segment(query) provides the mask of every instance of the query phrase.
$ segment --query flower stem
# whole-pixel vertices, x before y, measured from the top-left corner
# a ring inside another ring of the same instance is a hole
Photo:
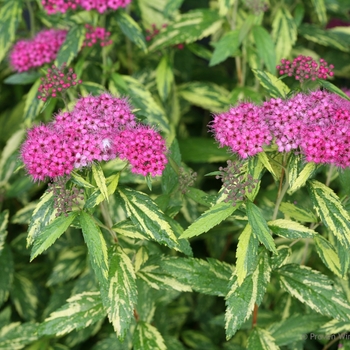
[[[334,164],[331,164],[329,170],[327,174],[326,182],[325,185],[328,186],[329,186],[330,183],[332,178],[333,173],[335,168]]]
[[[104,201],[100,203],[100,205],[101,213],[106,224],[107,225],[101,224],[100,225],[100,226],[106,229],[111,235],[115,243],[116,242],[117,244],[118,240],[116,233],[112,230],[113,223],[105,201]]]
[[[29,16],[30,22],[29,26],[32,39],[35,35],[35,22],[33,9],[30,0],[26,0],[26,3]]]
[[[280,181],[280,185],[276,202],[273,215],[272,220],[276,220],[278,213],[279,208],[282,201],[286,192],[287,192],[289,185],[289,180],[288,171],[285,167],[284,165],[286,164],[286,155],[284,155],[284,160],[283,164],[281,177]],[[281,188],[283,180],[283,175],[285,175],[285,182],[283,186]]]

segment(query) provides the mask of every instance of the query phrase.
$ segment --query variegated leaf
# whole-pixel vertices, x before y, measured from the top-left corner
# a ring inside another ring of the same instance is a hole
[[[266,290],[267,284],[270,279],[271,270],[268,256],[266,250],[263,250],[259,255],[259,260],[255,271],[251,274],[247,276],[241,285],[238,284],[237,277],[233,275],[229,284],[230,290],[226,297],[226,307],[225,320],[226,338],[229,339],[235,334],[244,321],[246,321],[251,315],[255,304],[260,305]]]
[[[349,101],[350,99],[350,97],[346,94],[340,89],[336,86],[330,82],[322,79],[317,79],[317,82],[323,87],[329,91],[339,95],[340,96],[345,99]]]
[[[61,336],[71,332],[71,331],[76,330],[83,329],[106,317],[99,292],[84,292],[68,299],[66,304],[56,311],[51,314],[38,328],[38,333],[40,336],[51,335]]]
[[[247,348],[249,349],[260,350],[279,350],[279,348],[276,344],[274,339],[271,335],[270,332],[264,329],[257,327],[255,327],[249,335]]]
[[[133,338],[133,349],[136,350],[166,350],[167,348],[165,345],[164,340],[159,332],[155,327],[148,323],[141,321],[137,325]]]
[[[25,105],[24,110],[23,119],[26,125],[29,126],[31,125],[34,118],[38,116],[44,105],[44,103],[41,99],[37,99],[40,94],[38,91],[38,89],[42,82],[39,78],[32,86],[29,91],[26,97]]]
[[[309,188],[313,205],[322,221],[333,233],[341,244],[348,249],[350,248],[350,217],[348,213],[344,208],[337,195],[327,186],[315,180],[309,181]]]
[[[62,215],[54,220],[39,233],[35,238],[33,248],[32,246],[30,261],[31,261],[40,254],[51,246],[67,229],[76,217],[79,212],[72,212],[67,215],[69,216]]]
[[[100,164],[98,163],[92,165],[92,173],[98,187],[100,191],[104,198],[105,199],[108,201],[109,194],[108,193],[106,182],[106,178],[105,177],[102,169]]]
[[[38,339],[37,330],[38,324],[31,322],[26,323],[14,322],[7,325],[1,328],[0,333],[0,350],[7,350],[9,349],[14,350],[19,350],[25,348],[28,344],[32,343]]]
[[[163,102],[165,102],[167,99],[170,93],[174,80],[174,76],[173,71],[170,65],[169,59],[167,56],[163,56],[156,70],[156,79],[158,92]]]
[[[7,235],[7,228],[9,215],[9,211],[8,210],[4,210],[0,215],[0,256],[4,248],[5,242]]]
[[[316,14],[317,14],[318,19],[321,24],[321,25],[325,25],[327,22],[327,11],[326,7],[325,2],[324,0],[311,0],[312,3]]]
[[[295,264],[287,264],[276,270],[282,287],[289,293],[303,303],[307,305],[316,312],[341,320],[348,321],[350,320],[350,306],[343,293],[335,287],[333,281],[325,275],[308,267]]]
[[[276,98],[284,98],[288,94],[290,90],[287,85],[286,85],[280,80],[273,75],[268,72],[265,72],[258,69],[252,69],[253,72],[255,76],[259,81],[261,85],[265,88],[270,96]]]
[[[108,293],[109,305],[107,309],[108,316],[118,337],[123,338],[129,327],[134,314],[134,306],[137,302],[137,293],[136,278],[133,266],[129,258],[125,253],[120,246],[115,245],[110,249],[109,260],[110,264],[109,273],[109,288]]]
[[[0,308],[4,302],[8,299],[9,292],[12,286],[13,281],[14,269],[14,264],[12,254],[10,249],[8,245],[6,243],[5,245],[2,252],[0,256],[0,267],[1,265],[0,272]]]
[[[313,230],[308,228],[301,224],[291,220],[283,219],[279,219],[267,222],[268,226],[274,234],[290,239],[295,239],[312,237],[318,234]]]
[[[286,217],[290,217],[301,222],[308,222],[313,223],[317,222],[317,218],[313,212],[309,210],[309,211],[299,207],[294,204],[290,203],[288,203],[282,202],[279,209],[282,213],[284,213]]]
[[[222,21],[217,12],[205,9],[201,9],[199,10],[194,10],[182,15],[179,19],[169,25],[157,35],[149,49],[152,51],[161,49],[170,46],[182,43],[192,43],[200,39],[208,36],[214,33],[221,28]]]

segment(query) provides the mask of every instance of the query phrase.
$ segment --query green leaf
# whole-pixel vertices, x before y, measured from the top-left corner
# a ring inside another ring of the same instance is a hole
[[[137,80],[130,76],[122,75],[123,79],[126,83],[128,87],[128,95],[130,96],[132,105],[136,108],[139,108],[142,112],[143,115],[147,116],[147,120],[149,124],[154,124],[161,130],[166,133],[170,133],[169,123],[164,110],[158,105],[151,94],[148,89]]]
[[[234,0],[218,0],[219,10],[220,17],[221,16],[226,16],[227,14],[234,2]]]
[[[16,323],[11,323],[1,328],[0,333],[0,350],[9,350],[7,349],[15,350],[24,349],[22,348],[31,349],[25,346],[37,340],[38,338],[37,332],[38,324],[29,322],[20,324],[20,322],[14,322]]]
[[[95,186],[94,186],[87,181],[81,176],[77,173],[73,171],[71,174],[71,180],[76,184],[81,187],[88,188],[95,188]]]
[[[317,79],[317,82],[323,87],[329,91],[339,95],[340,96],[345,99],[349,101],[350,99],[350,97],[346,94],[340,89],[336,86],[330,82],[322,79]]]
[[[138,24],[134,19],[123,10],[118,10],[120,11],[116,11],[116,17],[115,17],[123,33],[133,42],[141,49],[146,53],[147,51],[147,47],[145,39],[142,30]]]
[[[347,275],[346,274],[342,274],[341,270],[340,261],[337,253],[335,248],[334,247],[328,240],[323,237],[319,235],[314,238],[317,253],[323,262],[333,273],[342,278],[343,278]]]
[[[276,61],[275,46],[270,35],[264,27],[256,25],[252,27],[252,33],[254,38],[255,44],[257,48],[258,54],[261,59],[265,64],[267,68],[270,73],[275,74],[276,68]]]
[[[199,9],[190,11],[182,15],[175,21],[162,30],[154,39],[152,44],[149,48],[150,51],[159,50],[163,48],[183,43],[192,43],[214,33],[222,27],[222,21],[217,12],[206,9]]]
[[[176,250],[180,250],[179,243],[173,230],[166,218],[165,215],[152,200],[151,198],[141,192],[133,190],[129,188],[118,188],[117,192],[122,206],[126,213],[138,230],[140,230],[147,234],[148,236],[158,242]]]
[[[83,25],[75,25],[70,28],[67,34],[66,38],[59,51],[55,62],[56,66],[61,67],[64,63],[68,66],[76,56],[80,50],[83,44],[85,38],[86,30]]]
[[[105,317],[105,312],[101,301],[100,292],[84,292],[68,299],[66,304],[56,311],[51,314],[38,328],[38,333],[40,336],[51,335],[61,336],[71,332],[71,331],[76,330],[83,329],[97,322]]]
[[[276,48],[276,57],[278,62],[283,58],[289,57],[293,46],[295,44],[297,37],[297,27],[295,22],[292,16],[289,11],[286,7],[279,7],[276,12],[273,20],[272,27],[272,36],[275,42]]]
[[[288,94],[290,90],[287,85],[286,86],[283,82],[273,75],[267,72],[262,71],[257,69],[252,69],[253,72],[255,76],[259,81],[261,85],[265,88],[271,97],[276,98],[285,98],[287,94]]]
[[[64,233],[71,224],[79,212],[72,212],[67,215],[69,216],[62,215],[56,219],[42,230],[38,236],[34,240],[34,244],[32,248],[31,253],[30,261],[31,261],[40,254],[47,249]]]
[[[327,22],[327,11],[324,0],[311,0],[312,4],[313,4],[314,10],[317,15],[319,21],[321,25],[325,25]]]
[[[80,222],[85,242],[86,242],[90,259],[91,265],[99,282],[104,305],[108,305],[108,301],[104,299],[108,290],[108,259],[107,248],[105,240],[100,229],[97,225],[92,216],[86,212],[82,211],[80,214]]]
[[[276,344],[274,339],[270,333],[270,332],[264,329],[257,327],[255,327],[249,335],[247,348],[249,349],[260,350],[279,350],[279,348]]]
[[[133,338],[133,349],[136,350],[165,350],[167,349],[165,345],[164,340],[159,332],[155,327],[148,323],[141,321],[137,325]]]
[[[250,224],[254,233],[262,244],[269,250],[276,254],[277,254],[276,247],[269,228],[266,221],[263,216],[259,208],[249,200],[246,202],[247,210],[248,221]]]
[[[172,0],[168,1],[164,9],[164,14],[167,18],[168,17],[174,13],[172,12],[174,12],[179,9],[184,1],[185,0]]]
[[[2,252],[0,256],[0,267],[1,265],[0,272],[0,308],[4,302],[8,299],[9,291],[11,288],[13,280],[14,269],[14,265],[11,251],[9,247],[5,244],[5,245]]]
[[[47,286],[51,286],[59,284],[70,280],[76,277],[83,272],[86,267],[86,246],[73,246],[61,251],[49,277],[47,281]]]
[[[156,79],[158,92],[163,102],[165,102],[167,99],[169,95],[174,81],[174,77],[172,69],[170,64],[169,59],[167,56],[163,56],[156,70]]]
[[[350,248],[350,217],[347,211],[345,210],[336,194],[327,186],[315,180],[311,180],[309,183],[309,189],[313,205],[317,213],[321,220],[333,233],[341,244],[348,249]]]
[[[212,228],[220,223],[231,215],[235,210],[239,208],[241,203],[237,203],[236,207],[231,205],[233,204],[229,202],[228,203],[222,202],[216,204],[206,211],[198,218],[185,230],[181,236],[181,238],[190,238],[201,234],[207,232]]]
[[[212,52],[206,48],[204,46],[197,43],[190,43],[192,44],[187,44],[186,47],[187,49],[197,56],[206,60],[210,60],[212,56]]]
[[[37,72],[22,72],[24,73],[20,73],[14,74],[6,78],[4,81],[5,84],[16,85],[24,85],[34,83],[41,75]]]
[[[348,35],[345,36],[339,33],[329,30],[322,29],[315,25],[304,24],[299,27],[299,34],[308,40],[324,46],[327,46],[338,49],[344,52],[349,52],[350,48]]]
[[[108,192],[106,183],[106,179],[104,175],[103,171],[100,164],[98,163],[92,165],[92,170],[93,176],[99,189],[101,193],[108,202]]]
[[[215,45],[215,49],[211,58],[209,65],[211,67],[220,63],[224,61],[229,57],[235,54],[237,55],[239,52],[238,50],[241,43],[239,39],[240,30],[236,29],[225,34]]]
[[[133,317],[134,317],[134,306],[137,302],[137,293],[136,278],[133,266],[129,258],[125,253],[120,246],[115,245],[111,248],[110,255],[109,284],[108,296],[110,304],[107,310],[109,319],[113,325],[117,336],[123,338],[128,330]]]
[[[230,104],[229,97],[229,92],[224,88],[213,83],[195,82],[191,82],[178,86],[178,93],[182,98],[195,105],[209,110],[213,112],[221,112],[225,111],[229,108]]]
[[[233,275],[229,284],[229,288],[230,290],[226,297],[226,307],[225,320],[226,338],[229,339],[233,336],[245,320],[246,321],[251,315],[255,303],[259,306],[265,293],[267,285],[270,279],[271,268],[269,263],[269,259],[266,250],[262,250],[259,256],[259,260],[256,268],[254,272],[246,277],[241,285],[238,284],[237,277]]]
[[[258,251],[259,241],[256,236],[252,231],[251,225],[248,223],[243,231],[239,236],[236,254],[236,269],[237,281],[240,286],[247,275],[251,273],[256,267],[258,255]]]
[[[7,235],[7,228],[9,215],[9,211],[8,210],[4,210],[0,215],[0,256],[4,248],[5,242]]]
[[[296,204],[282,202],[279,209],[282,213],[284,213],[286,217],[290,217],[296,220],[303,222],[307,222],[314,223],[318,221],[316,216],[310,210],[306,210],[295,205]]]
[[[341,291],[335,287],[333,281],[323,274],[308,267],[295,264],[287,264],[276,270],[282,287],[289,293],[300,301],[308,306],[315,311],[324,315],[340,320],[349,321],[350,319],[350,305]]]
[[[285,219],[276,219],[278,220],[270,221],[267,223],[272,232],[275,234],[288,239],[294,239],[314,237],[317,233],[313,230],[306,227],[294,221]]]
[[[2,61],[10,47],[11,47],[16,35],[16,30],[21,17],[22,11],[22,5],[21,1],[17,0],[8,0],[1,4],[0,15],[0,62]]]
[[[24,110],[23,117],[24,122],[28,125],[31,125],[32,121],[36,118],[35,117],[39,115],[44,103],[41,99],[38,99],[39,94],[38,89],[42,82],[39,78],[33,85],[29,91],[26,98]]]
[[[54,201],[52,192],[46,192],[42,196],[34,211],[31,219],[28,231],[27,242],[27,247],[33,244],[36,239],[41,233],[45,227],[51,223],[56,218],[56,214],[57,210],[54,207]]]

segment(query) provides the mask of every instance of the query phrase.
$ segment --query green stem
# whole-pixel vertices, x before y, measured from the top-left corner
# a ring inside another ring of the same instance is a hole
[[[328,186],[329,186],[329,185],[331,181],[332,177],[335,167],[333,164],[331,164],[328,172],[326,181],[325,185]]]
[[[99,225],[107,230],[111,235],[115,243],[116,242],[117,244],[118,240],[116,233],[112,230],[113,223],[105,201],[104,201],[100,203],[100,205],[101,213],[103,217],[106,224],[106,225],[99,223]]]
[[[34,12],[32,7],[31,2],[30,0],[26,0],[27,9],[29,14],[30,24],[30,31],[32,39],[34,37],[36,32],[35,27],[35,23]]]
[[[279,183],[282,183],[283,179],[283,174],[285,174],[285,182],[283,186],[279,191],[279,193],[276,202],[273,215],[272,220],[276,220],[278,213],[279,208],[282,201],[288,189],[289,185],[289,179],[287,167],[286,169],[284,165],[282,167],[283,171],[281,177],[281,182]],[[285,165],[286,161],[286,153],[284,156],[284,162],[283,164]]]

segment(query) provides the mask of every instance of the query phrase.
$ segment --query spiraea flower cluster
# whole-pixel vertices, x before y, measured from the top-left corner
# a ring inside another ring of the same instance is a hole
[[[75,169],[87,166],[96,161],[107,161],[119,157],[126,160],[131,164],[133,172],[144,175],[160,175],[164,169],[167,162],[165,141],[153,128],[137,123],[135,116],[131,112],[130,106],[126,99],[117,98],[105,93],[95,97],[90,96],[79,99],[73,111],[60,113],[55,117],[54,121],[46,125],[36,126],[28,132],[27,138],[22,147],[22,158],[29,174],[36,180],[41,180],[68,175]]]
[[[58,51],[65,40],[67,32],[65,30],[49,29],[38,32],[34,39],[23,40],[19,40],[13,47],[9,56],[10,64],[15,71],[22,72],[27,71],[33,68],[39,67],[56,59]]]
[[[79,8],[79,7],[87,11],[96,10],[100,13],[104,13],[108,10],[116,10],[121,7],[123,8],[127,6],[132,0],[41,0],[42,4],[44,8],[48,14],[54,14],[58,12],[65,13],[68,9],[75,10]]]
[[[332,64],[328,64],[324,59],[320,59],[319,65],[312,57],[300,55],[291,62],[286,59],[281,59],[281,65],[276,66],[277,69],[280,75],[286,74],[291,77],[293,76],[302,83],[307,80],[312,80],[321,79],[325,80],[329,77],[331,77],[334,75],[333,71],[334,67]]]
[[[277,145],[278,151],[283,152],[292,151],[302,153],[307,161],[323,164],[331,164],[344,168],[350,166],[350,102],[332,93],[324,91],[315,91],[308,94],[300,93],[287,100],[277,99],[272,99],[259,106],[248,103],[242,103],[226,112],[215,116],[211,126],[217,140],[221,147],[228,146],[243,159],[261,152],[264,145],[270,145],[272,141]]]
[[[83,45],[83,47],[87,47],[86,46],[90,47],[96,44],[98,44],[102,47],[107,46],[112,44],[113,42],[110,38],[111,33],[107,31],[106,30],[105,28],[101,27],[94,27],[88,24],[85,24],[86,32],[85,39]]]
[[[38,89],[41,94],[37,97],[43,101],[45,101],[50,97],[55,97],[59,94],[63,94],[67,89],[71,87],[81,83],[82,81],[77,79],[77,75],[74,72],[72,68],[67,68],[65,63],[60,69],[53,64],[50,69],[49,68],[45,77],[41,78],[42,82]]]

